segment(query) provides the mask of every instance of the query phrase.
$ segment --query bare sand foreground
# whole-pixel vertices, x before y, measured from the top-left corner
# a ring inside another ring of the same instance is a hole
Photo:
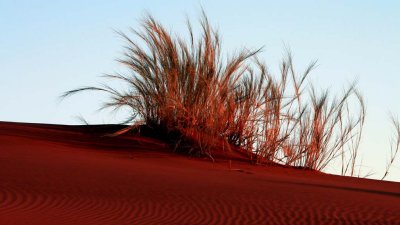
[[[219,158],[214,164],[207,159],[197,159],[170,153],[163,143],[148,138],[138,137],[123,137],[113,138],[99,137],[99,133],[112,128],[101,126],[71,126],[28,124],[1,122],[0,127],[0,224],[400,224],[400,183],[341,177],[306,171],[285,168],[252,166],[237,159],[232,160],[231,171],[227,159]]]

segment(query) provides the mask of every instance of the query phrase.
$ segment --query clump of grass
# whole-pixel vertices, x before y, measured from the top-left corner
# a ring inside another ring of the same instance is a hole
[[[365,119],[365,107],[363,99],[356,90],[352,84],[341,96],[330,98],[328,91],[323,91],[321,95],[317,94],[314,88],[312,88],[310,98],[311,106],[305,110],[301,116],[298,125],[299,134],[298,141],[294,146],[296,154],[296,160],[300,165],[311,169],[322,170],[334,159],[340,156],[342,157],[342,173],[346,174],[348,170],[353,176],[358,149],[361,138],[362,131]],[[351,95],[355,95],[357,102],[351,101],[352,105],[358,104],[359,112],[351,112],[349,109],[350,100]],[[349,158],[345,161],[345,154],[350,152]]]
[[[262,80],[256,82],[263,83],[260,88],[254,89],[258,98],[256,111],[258,116],[256,126],[258,130],[254,132],[256,139],[254,149],[257,163],[263,163],[274,162],[287,165],[318,170],[322,170],[335,158],[342,156],[343,173],[353,173],[365,118],[365,105],[362,97],[358,92],[353,84],[339,97],[331,97],[328,90],[318,93],[312,84],[307,84],[306,79],[317,63],[313,61],[301,75],[296,74],[290,53],[281,63],[280,77],[276,79],[263,69],[260,68]],[[350,111],[349,107],[350,101],[359,112]],[[350,98],[354,96],[356,101]],[[265,68],[260,64],[259,67]]]
[[[118,135],[133,129],[140,123],[157,132],[173,144],[177,150],[211,156],[215,151],[235,149],[247,153],[252,162],[261,164],[276,163],[318,170],[323,170],[333,159],[342,156],[342,173],[353,171],[365,115],[365,107],[362,97],[352,84],[340,97],[331,97],[328,91],[320,93],[305,81],[315,65],[315,61],[300,75],[296,74],[290,54],[282,61],[280,75],[277,79],[269,73],[266,66],[257,56],[260,49],[254,51],[243,49],[227,58],[222,56],[221,43],[219,34],[210,24],[204,12],[200,20],[201,34],[196,39],[191,23],[187,21],[188,39],[172,34],[153,18],[149,15],[142,20],[141,30],[130,29],[136,38],[131,38],[126,33],[118,32],[126,43],[124,57],[118,61],[129,69],[129,74],[111,74],[104,77],[124,82],[127,86],[127,91],[118,90],[107,85],[83,87],[66,92],[61,97],[66,97],[83,91],[98,91],[107,93],[110,97],[103,107],[116,109],[127,108],[132,114],[125,122],[131,126],[114,134]],[[349,103],[351,96],[355,96],[360,110],[355,118],[350,116]]]
[[[122,92],[109,86],[94,86],[80,88],[66,92],[63,97],[69,96],[82,91],[96,91],[107,92],[110,96],[110,100],[104,104],[104,108],[110,107],[115,109],[126,107],[131,110],[132,116],[125,122],[133,124],[142,123],[169,137],[176,143],[180,143],[179,147],[190,146],[184,148],[190,151],[194,150],[203,154],[211,155],[210,149],[221,145],[241,145],[246,131],[245,126],[251,105],[246,102],[242,83],[248,71],[248,60],[258,52],[244,49],[225,60],[221,54],[221,46],[219,34],[210,25],[204,13],[200,21],[201,29],[201,36],[196,40],[194,36],[191,23],[187,22],[189,41],[185,41],[182,37],[173,35],[169,32],[150,15],[142,20],[142,30],[131,30],[138,40],[130,38],[126,33],[118,32],[126,42],[124,58],[118,61],[130,69],[131,74],[126,75],[118,74],[106,75],[107,78],[119,80],[128,85],[128,91]]]

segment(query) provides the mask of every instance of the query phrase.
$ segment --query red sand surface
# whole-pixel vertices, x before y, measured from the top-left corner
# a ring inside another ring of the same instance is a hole
[[[197,159],[171,153],[163,143],[148,138],[138,137],[129,137],[107,138],[99,135],[109,128],[102,126],[71,126],[28,124],[1,122],[0,130],[0,224],[400,224],[400,183],[343,177],[289,168],[253,166],[236,159],[232,160],[231,170],[227,159],[219,158],[213,163],[207,159]]]

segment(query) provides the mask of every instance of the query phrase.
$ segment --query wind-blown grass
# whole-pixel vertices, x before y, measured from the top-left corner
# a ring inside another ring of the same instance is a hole
[[[282,61],[280,75],[277,79],[269,73],[266,66],[257,56],[258,50],[243,49],[227,58],[222,56],[220,35],[210,24],[204,12],[200,20],[201,32],[199,37],[195,37],[191,23],[187,20],[188,39],[173,35],[152,17],[147,15],[142,21],[141,30],[131,29],[134,39],[122,32],[118,32],[126,43],[124,57],[118,61],[129,69],[129,74],[111,74],[104,77],[124,82],[128,87],[127,91],[118,90],[106,85],[83,87],[66,92],[61,97],[66,97],[84,91],[98,91],[107,93],[110,97],[102,107],[111,109],[127,108],[132,115],[123,123],[131,124],[128,128],[118,132],[114,135],[126,132],[140,124],[147,126],[166,138],[177,150],[204,155],[211,157],[215,151],[241,151],[247,153],[252,162],[261,164],[276,163],[319,170],[323,169],[334,159],[340,156],[342,160],[342,174],[353,171],[365,116],[365,107],[362,97],[352,84],[341,96],[335,98],[330,96],[328,90],[320,93],[305,81],[315,65],[314,61],[301,76],[295,73],[290,54]],[[351,96],[356,96],[360,111],[355,118],[351,117],[349,102]]]

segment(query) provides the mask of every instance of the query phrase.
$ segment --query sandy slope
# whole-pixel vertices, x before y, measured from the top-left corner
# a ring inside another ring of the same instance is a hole
[[[327,175],[292,169],[256,167],[233,159],[232,166],[233,170],[229,170],[227,160],[221,159],[214,163],[204,159],[195,159],[169,153],[164,144],[150,139],[135,137],[124,137],[113,139],[99,136],[100,131],[104,131],[105,127],[79,127],[9,123],[2,122],[0,128],[0,224],[400,224],[400,183],[376,181]]]

